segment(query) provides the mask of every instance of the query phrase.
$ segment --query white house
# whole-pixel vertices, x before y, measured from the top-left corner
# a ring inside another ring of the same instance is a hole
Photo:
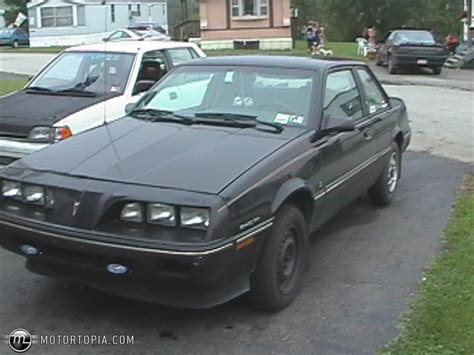
[[[0,28],[3,27],[5,27],[5,23],[3,15],[4,15],[6,9],[6,5],[4,1],[2,0],[0,0]]]
[[[107,35],[117,29],[126,27],[131,24],[141,22],[154,22],[167,29],[168,22],[167,7],[167,0],[140,0],[136,1],[112,0],[32,0],[27,5],[31,47],[64,46],[92,43],[100,41]]]

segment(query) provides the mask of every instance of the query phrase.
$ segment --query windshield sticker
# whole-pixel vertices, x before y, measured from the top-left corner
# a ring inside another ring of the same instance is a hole
[[[244,102],[244,98],[240,97],[242,96],[238,96],[236,97],[235,97],[233,102],[233,106],[243,106]]]
[[[376,112],[376,106],[372,105],[369,107],[369,111],[371,115],[372,114]]]
[[[304,116],[298,115],[291,115],[289,119],[289,123],[294,124],[300,125],[304,124]]]
[[[253,106],[254,102],[254,100],[250,97],[245,97],[244,100],[244,106],[249,107],[249,106]]]
[[[289,114],[281,113],[277,113],[274,120],[275,123],[283,124],[287,125],[290,118],[290,116]]]
[[[233,78],[234,72],[232,71],[227,71],[224,80],[225,83],[231,83],[233,82]]]
[[[120,91],[120,87],[116,86],[111,86],[110,88],[110,92],[118,92]]]
[[[112,66],[111,68],[110,66],[109,73],[109,74],[114,75],[117,73],[116,68]]]

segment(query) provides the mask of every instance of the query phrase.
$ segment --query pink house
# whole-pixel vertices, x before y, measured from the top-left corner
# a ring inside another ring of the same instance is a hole
[[[201,39],[201,46],[205,49],[228,49],[240,46],[249,46],[261,49],[288,49],[292,47],[290,4],[290,0],[199,0]]]

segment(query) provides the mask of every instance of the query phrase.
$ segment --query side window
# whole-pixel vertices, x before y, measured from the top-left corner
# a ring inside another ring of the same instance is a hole
[[[331,73],[327,76],[324,100],[323,117],[325,120],[333,118],[350,118],[354,120],[358,120],[364,116],[362,101],[356,82],[352,73],[350,70],[343,70]]]
[[[174,66],[191,60],[195,57],[189,48],[181,48],[177,49],[172,49],[168,50],[168,53],[170,58],[173,65]]]
[[[381,111],[388,107],[388,104],[384,95],[380,88],[375,81],[372,75],[365,69],[360,68],[356,70],[362,84],[362,88],[365,94],[365,103],[370,114],[373,114]]]
[[[146,86],[150,87],[156,82],[160,80],[164,76],[167,71],[163,51],[158,50],[148,52],[143,55],[136,83],[140,82],[147,82]],[[139,93],[143,91],[143,87],[136,85],[133,92],[135,94]]]
[[[108,37],[108,40],[111,41],[117,40],[122,38],[123,31],[117,31],[113,33]]]

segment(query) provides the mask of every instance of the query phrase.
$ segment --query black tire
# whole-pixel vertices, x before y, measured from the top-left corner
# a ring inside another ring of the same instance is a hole
[[[379,206],[386,206],[391,203],[397,188],[400,177],[401,165],[401,154],[400,149],[397,143],[393,141],[392,145],[392,149],[388,157],[383,170],[376,182],[368,190],[369,197],[374,205]]]
[[[297,295],[302,287],[304,271],[306,267],[308,248],[308,231],[306,222],[301,211],[293,205],[283,205],[277,213],[271,234],[265,242],[255,269],[251,276],[250,285],[249,300],[254,307],[273,311],[281,309],[289,305]]]
[[[394,75],[398,73],[398,70],[393,63],[392,57],[391,59],[389,56],[388,63],[388,70],[390,74]]]
[[[377,55],[376,64],[376,66],[383,66],[384,63],[383,60],[380,59],[380,55]]]
[[[19,42],[16,40],[14,40],[12,44],[12,48],[18,48],[19,46]]]
[[[433,67],[432,70],[434,75],[440,75],[442,71],[442,66],[438,66],[440,67]]]

